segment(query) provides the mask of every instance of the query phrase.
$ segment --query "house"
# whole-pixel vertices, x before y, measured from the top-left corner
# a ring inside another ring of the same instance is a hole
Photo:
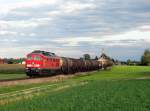
[[[100,65],[100,66],[102,69],[106,69],[108,67],[113,65],[113,62],[111,60],[106,54],[102,53],[103,54],[99,57],[98,61]]]

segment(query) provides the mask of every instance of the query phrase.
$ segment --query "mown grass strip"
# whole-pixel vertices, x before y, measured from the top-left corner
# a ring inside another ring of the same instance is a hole
[[[57,91],[71,87],[83,85],[88,83],[86,82],[71,82],[73,83],[58,84],[54,84],[46,85],[38,87],[35,87],[23,90],[11,92],[10,93],[6,93],[0,94],[0,104],[5,104],[9,103],[13,101],[19,100],[23,98],[30,98],[34,96],[35,95],[39,95],[44,92],[47,93],[45,92],[50,92]]]

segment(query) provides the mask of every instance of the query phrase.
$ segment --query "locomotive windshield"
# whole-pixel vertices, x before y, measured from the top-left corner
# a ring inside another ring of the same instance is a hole
[[[28,56],[27,58],[28,60],[32,60],[32,56]]]
[[[31,55],[27,56],[27,60],[39,60],[37,61],[41,60],[41,57],[39,56],[29,56]]]
[[[41,60],[41,57],[37,56],[35,56],[34,60],[39,60],[37,61]]]

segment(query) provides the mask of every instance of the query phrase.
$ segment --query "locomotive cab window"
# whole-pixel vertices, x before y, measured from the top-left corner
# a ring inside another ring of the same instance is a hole
[[[27,58],[28,60],[32,60],[32,56],[28,56]]]
[[[35,56],[34,60],[39,60],[37,61],[41,60],[41,57],[37,56]]]

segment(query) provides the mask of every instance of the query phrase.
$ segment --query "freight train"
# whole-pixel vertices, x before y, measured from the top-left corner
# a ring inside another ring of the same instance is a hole
[[[100,67],[101,69],[101,64],[96,60],[85,60],[77,59],[62,57],[57,56],[53,53],[39,50],[36,50],[31,53],[27,55],[26,64],[26,74],[31,77],[31,76],[44,75],[64,74],[72,74],[78,72],[83,72],[95,70],[99,70]]]

